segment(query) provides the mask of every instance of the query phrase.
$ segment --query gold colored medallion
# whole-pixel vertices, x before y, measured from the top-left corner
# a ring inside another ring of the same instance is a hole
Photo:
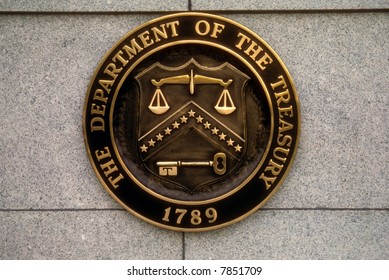
[[[93,167],[101,182],[112,197],[131,213],[157,226],[180,231],[201,231],[219,228],[241,220],[262,206],[282,183],[293,161],[298,144],[300,126],[298,97],[289,73],[277,54],[256,34],[234,21],[215,15],[200,13],[179,13],[155,19],[126,34],[108,53],[99,65],[89,86],[85,103],[83,123],[86,146]]]

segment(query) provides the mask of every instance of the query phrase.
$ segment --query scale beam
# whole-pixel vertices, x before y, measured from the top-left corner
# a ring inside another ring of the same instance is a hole
[[[188,84],[190,94],[194,94],[195,85],[215,84],[224,87],[219,99],[214,107],[216,111],[223,115],[228,115],[236,110],[234,103],[227,88],[233,81],[233,79],[229,79],[226,81],[218,78],[201,75],[197,74],[195,76],[192,69],[190,75],[180,75],[163,78],[157,81],[156,79],[151,79],[152,84],[157,87],[152,99],[148,108],[155,114],[159,115],[164,113],[169,110],[170,107],[167,102],[160,88],[163,84]]]
[[[233,80],[229,78],[226,82],[221,79],[207,76],[199,75],[198,74],[194,75],[193,74],[193,70],[191,70],[191,75],[181,75],[164,78],[163,78],[158,81],[156,79],[152,79],[151,82],[153,85],[159,87],[165,84],[188,84],[192,86],[192,85],[201,84],[218,84],[221,86],[226,87],[231,84]]]

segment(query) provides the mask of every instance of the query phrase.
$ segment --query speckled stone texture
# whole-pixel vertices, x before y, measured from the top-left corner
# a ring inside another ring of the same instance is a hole
[[[1,259],[182,259],[182,233],[161,230],[144,223],[140,223],[138,219],[129,215],[126,211],[119,210],[117,211],[76,210],[72,211],[22,211],[0,212],[1,228],[0,247]]]
[[[217,0],[213,1],[201,0],[191,0],[191,5],[193,10],[213,10],[217,11],[219,10],[242,11],[253,11],[264,10],[268,11],[277,10],[326,10],[324,11],[333,10],[345,10],[378,9],[387,9],[389,6],[389,0],[383,0],[371,1],[351,0],[346,1],[342,0],[328,0],[324,1],[316,0],[303,1],[299,0],[271,0],[273,1],[259,0],[255,1],[249,0],[243,0],[239,1],[231,0]]]
[[[188,9],[188,2],[180,0],[167,1],[151,0],[143,1],[145,0],[133,0],[129,1],[121,0],[95,0],[93,1],[87,0],[11,0],[0,0],[0,11],[9,11],[16,12],[14,11],[33,12],[130,12],[140,12],[142,11],[147,12],[152,11],[156,12],[163,11],[179,11]]]
[[[301,103],[302,128],[300,145],[295,163],[289,176],[284,184],[285,188],[277,195],[276,199],[270,200],[266,207],[333,207],[342,208],[389,207],[389,193],[387,187],[389,179],[388,167],[389,141],[388,137],[389,125],[388,109],[389,105],[389,66],[388,62],[389,54],[389,23],[388,13],[354,14],[307,14],[232,16],[232,18],[248,26],[265,39],[278,53],[288,68],[295,82]]]
[[[86,89],[96,67],[107,51],[128,31],[161,14],[123,13],[71,13],[84,9],[82,3],[64,13],[5,13],[8,0],[0,3],[0,62],[1,67],[0,85],[0,259],[182,259],[348,259],[389,259],[389,223],[388,219],[389,199],[389,115],[389,18],[387,12],[301,13],[235,13],[226,15],[253,30],[274,48],[289,69],[300,97],[302,124],[300,145],[295,162],[286,180],[275,196],[265,205],[265,209],[232,226],[208,233],[185,234],[167,231],[148,224],[126,212],[106,193],[92,170],[85,151],[82,132],[82,114]],[[182,8],[171,2],[172,9]],[[229,7],[225,4],[217,8],[224,10]],[[62,11],[60,5],[52,11]],[[192,0],[193,8],[199,2]]]
[[[260,210],[243,222],[221,230],[197,234],[186,234],[185,243],[185,258],[190,259],[316,259],[388,259],[389,244],[387,237],[388,232],[389,216],[387,211],[364,211],[328,210],[324,211],[312,210]]]
[[[120,207],[114,202],[100,185],[92,169],[86,154],[82,131],[82,115],[86,90],[90,79],[99,62],[112,45],[124,34],[142,22],[150,20],[154,16],[77,16],[61,15],[39,16],[35,15],[19,16],[3,16],[0,19],[1,38],[0,43],[2,52],[1,63],[4,68],[0,79],[1,83],[0,113],[1,125],[0,129],[2,158],[0,166],[1,180],[1,191],[0,208],[45,208]]]

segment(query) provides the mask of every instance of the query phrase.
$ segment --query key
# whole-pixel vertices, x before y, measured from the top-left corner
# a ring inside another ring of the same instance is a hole
[[[183,167],[187,166],[196,167],[201,167],[208,166],[213,167],[214,172],[218,175],[222,175],[225,174],[227,166],[226,155],[223,153],[215,153],[213,160],[209,161],[160,161],[156,163],[159,168],[159,175],[164,176],[178,176],[178,167]]]

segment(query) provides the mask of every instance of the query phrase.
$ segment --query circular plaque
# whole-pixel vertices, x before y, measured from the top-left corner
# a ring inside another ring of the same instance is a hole
[[[298,97],[293,83],[285,66],[278,56],[263,39],[245,27],[231,20],[216,15],[187,12],[160,17],[134,29],[124,36],[106,55],[99,65],[90,83],[86,97],[83,121],[84,135],[88,154],[95,172],[108,193],[126,209],[138,217],[160,227],[181,231],[201,231],[219,228],[238,221],[252,213],[265,203],[282,183],[293,161],[298,144],[300,126]]]

